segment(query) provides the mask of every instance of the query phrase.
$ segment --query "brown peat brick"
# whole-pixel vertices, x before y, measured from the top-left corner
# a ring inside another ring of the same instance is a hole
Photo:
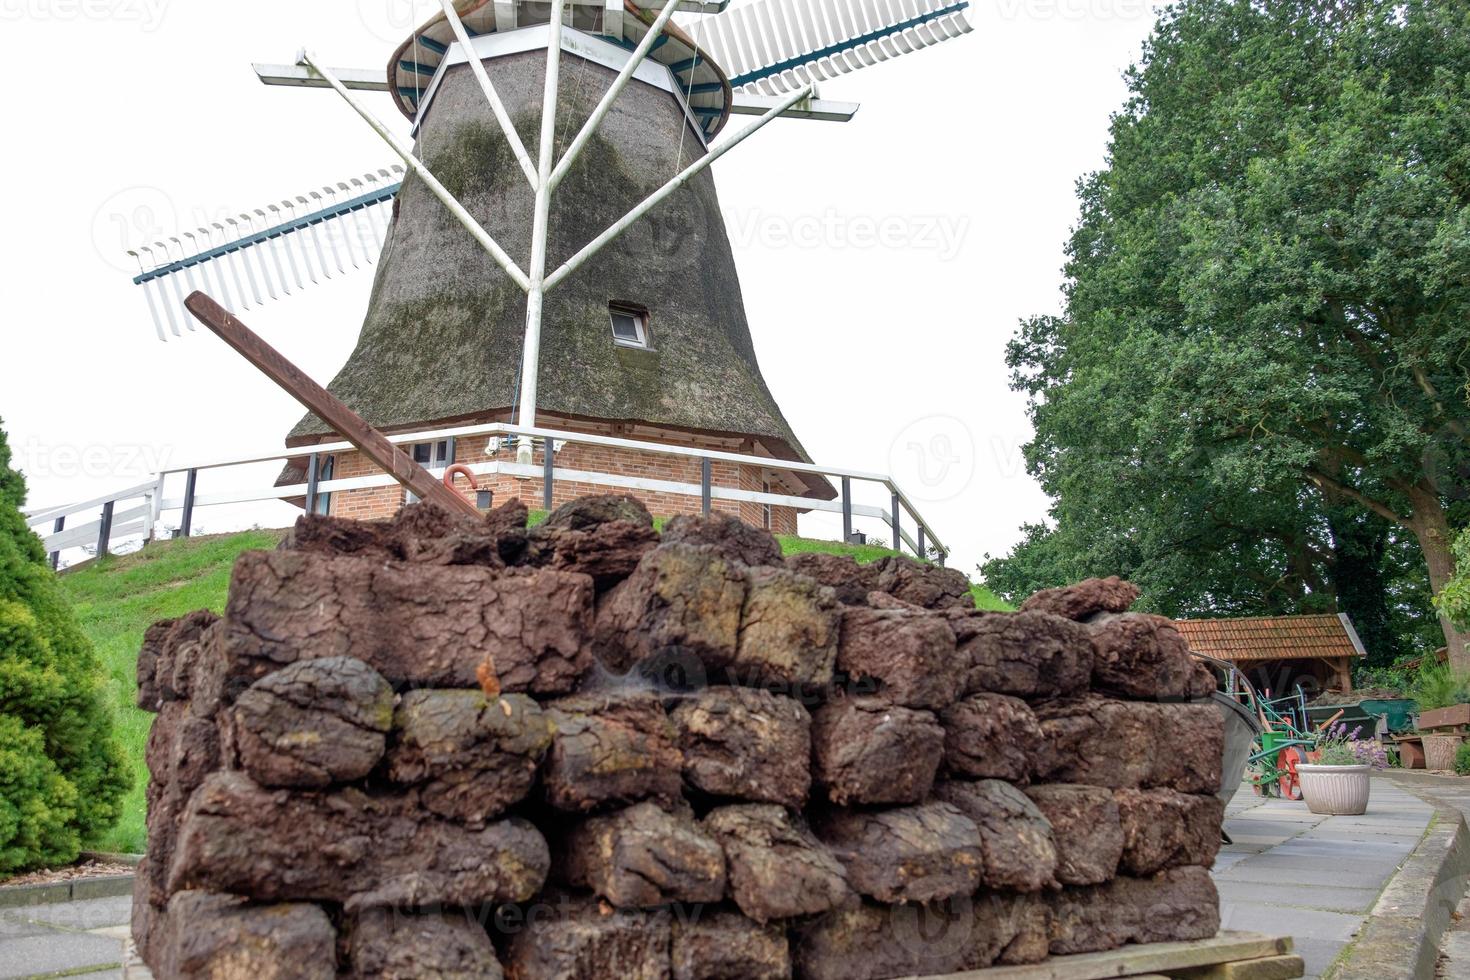
[[[178,619],[160,621],[147,629],[137,660],[138,692],[136,702],[140,709],[157,712],[164,701],[187,700],[192,696],[191,685],[195,661],[199,655],[199,646],[205,635],[218,621],[219,617],[211,611],[201,609]]]
[[[967,898],[930,905],[887,906],[864,902],[833,911],[812,922],[798,925],[794,930],[793,955],[796,975],[807,980],[889,980],[896,977],[937,976],[969,969],[977,937],[973,903]]]
[[[1218,891],[1206,868],[1191,867],[1176,869],[1151,878],[1120,877],[1104,885],[1063,889],[1046,897],[1052,913],[1050,953],[1055,956],[1114,950],[1128,943],[1180,942],[1211,938],[1219,932],[1221,922]]]
[[[728,560],[752,567],[767,566],[780,566],[784,564],[781,545],[770,531],[747,524],[733,515],[715,513],[707,517],[684,515],[673,517],[664,527],[662,539],[665,544],[682,544],[707,548]]]
[[[610,814],[587,818],[567,835],[561,869],[570,885],[595,892],[617,908],[653,908],[674,902],[717,903],[724,897],[726,881],[725,855],[721,847],[688,812],[670,813],[647,801]]]
[[[876,563],[878,576],[875,591],[884,592],[904,602],[930,610],[953,609],[969,610],[975,608],[970,582],[963,573],[899,555],[885,558]]]
[[[385,752],[387,733],[392,722],[394,692],[385,679],[365,663],[349,656],[300,661],[263,678],[240,695],[232,709],[234,748],[241,768],[262,786],[295,787],[322,787],[363,778],[375,768]]]
[[[1196,663],[1190,655],[1188,644],[1171,621],[1162,617],[1142,614],[1106,615],[1090,625],[1094,651],[1093,690],[1126,698],[1166,700],[1181,700],[1190,698],[1194,685]]]
[[[933,797],[954,806],[975,823],[980,835],[982,855],[981,884],[987,888],[1029,893],[1051,887],[1055,879],[1058,850],[1051,824],[1033,802],[1016,787],[998,780],[973,781],[949,780],[936,785]]]
[[[796,808],[804,807],[810,791],[811,719],[806,709],[796,700],[757,689],[714,686],[683,701],[670,713],[683,755],[684,776],[690,787],[712,796],[747,801],[777,803]]]
[[[921,802],[929,793],[944,753],[944,731],[932,713],[889,705],[879,698],[845,697],[824,705],[812,713],[813,779],[830,801],[842,806],[853,804],[907,804]]]
[[[832,591],[803,576],[782,568],[755,568],[749,572],[747,593],[742,612],[737,652],[728,672],[733,683],[753,687],[775,687],[788,692],[824,689],[832,683],[840,629],[839,605]]]
[[[620,693],[607,695],[583,695],[550,703],[545,708],[554,728],[553,741],[542,770],[547,801],[562,811],[583,812],[605,807],[624,805],[651,798],[671,805],[682,797],[682,757],[677,746],[677,734],[660,701],[649,694]]]
[[[517,980],[670,980],[671,919],[668,910],[647,911],[617,910],[595,898],[550,896],[512,937],[505,962],[507,977]]]
[[[760,925],[732,911],[699,909],[686,911],[699,914],[675,915],[672,923],[671,980],[788,980],[793,974],[786,929],[780,925]]]
[[[1224,803],[1215,795],[1186,795],[1167,790],[1117,790],[1114,794],[1119,810],[1124,838],[1124,847],[1121,867],[1125,873],[1135,877],[1145,877],[1177,867],[1192,866],[1211,867],[1221,846]]]
[[[1187,793],[1213,793],[1220,790],[1224,735],[1223,718],[1214,703],[1172,704],[1122,701],[1091,697],[1034,706],[1045,737],[1038,755],[1038,776],[1043,780],[1114,788],[1168,788]]]
[[[261,980],[265,978],[290,978],[298,980],[334,980],[337,974],[335,930],[324,910],[311,904],[254,905],[237,896],[186,891],[175,894],[169,905],[161,950],[153,972],[170,980]]]
[[[469,905],[526,901],[545,883],[551,859],[543,836],[525,820],[507,820],[474,832],[423,811],[412,797],[373,797],[354,789],[323,792],[268,790],[253,783],[242,772],[212,774],[190,800],[181,824],[169,876],[171,890],[197,889],[231,893],[262,901],[314,900],[345,904],[349,910],[397,904]]]
[[[352,980],[417,980],[428,976],[438,980],[501,980],[503,972],[490,938],[484,928],[464,911],[422,914],[394,908],[364,910],[353,917],[348,927],[346,949],[351,968],[344,976]]]
[[[1106,882],[1117,874],[1124,847],[1124,840],[1118,806],[1111,791],[1097,787],[1074,785],[1045,785],[1032,787],[1026,792],[1052,826],[1057,853],[1056,881],[1064,885],[1091,885]]]
[[[977,826],[956,807],[941,801],[889,810],[836,810],[824,814],[816,821],[815,832],[847,870],[848,883],[860,894],[885,903],[931,902],[975,894],[980,885],[983,862],[982,846]]]
[[[836,668],[856,682],[876,682],[878,694],[892,703],[919,709],[942,710],[958,700],[964,681],[964,670],[957,652],[955,634],[941,615],[917,609],[877,609],[851,606],[844,611]]]
[[[846,869],[797,817],[781,806],[754,804],[716,808],[704,818],[705,829],[720,843],[726,857],[729,888],[735,903],[746,916],[760,923],[820,914],[849,902],[855,895],[847,883]]]
[[[969,779],[997,779],[1025,785],[1035,772],[1037,751],[1043,738],[1040,726],[1030,707],[1022,700],[1005,695],[977,694],[965,698],[940,713],[940,721],[945,731],[944,771]]]
[[[592,618],[593,582],[586,576],[554,571],[413,564],[303,552],[248,552],[235,563],[223,634],[229,672],[228,693],[233,695],[266,674],[299,660],[349,655],[368,663],[396,687],[478,687],[477,669],[490,657],[504,691],[551,695],[570,692],[590,667],[591,657],[584,643]]]
[[[852,557],[813,552],[790,555],[784,560],[788,569],[810,578],[822,585],[831,587],[839,601],[846,605],[867,605],[869,594],[878,589],[878,567],[872,564],[861,565]]]
[[[959,642],[959,654],[966,669],[965,694],[990,693],[1011,695],[1029,700],[1069,697],[1087,691],[1093,668],[1093,648],[1087,627],[1063,618],[1041,613],[991,613],[951,611],[948,618]]]
[[[404,694],[394,716],[394,742],[388,754],[388,777],[397,784],[419,786],[421,804],[430,812],[472,825],[482,825],[526,797],[534,785],[538,766],[551,745],[554,730],[550,718],[531,697],[513,694],[491,699],[478,690],[421,690]]]
[[[746,591],[746,568],[710,550],[686,544],[664,544],[647,553],[630,576],[612,589],[598,604],[595,627],[595,648],[608,667],[621,673],[650,658],[673,651],[697,658],[708,671],[727,668],[734,661]]]
[[[1074,585],[1040,591],[1027,599],[1020,608],[1024,612],[1042,612],[1077,621],[1085,621],[1099,613],[1125,613],[1141,595],[1137,587],[1115,576],[1107,578],[1093,578]]]

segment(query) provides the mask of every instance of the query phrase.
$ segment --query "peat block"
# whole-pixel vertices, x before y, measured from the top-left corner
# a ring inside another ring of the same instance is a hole
[[[651,525],[619,520],[580,528],[543,524],[531,530],[527,536],[526,562],[537,567],[591,576],[601,593],[631,575],[645,555],[658,545],[658,536]]]
[[[1051,887],[1055,879],[1058,851],[1052,825],[1038,807],[1021,791],[1008,783],[996,779],[973,782],[951,780],[936,784],[933,797],[954,806],[974,823],[979,831],[982,855],[981,884],[987,888],[1029,893]]]
[[[463,912],[429,913],[421,914],[390,908],[365,910],[354,917],[348,929],[346,951],[352,969],[344,975],[355,980],[416,980],[431,976],[437,980],[501,980],[503,973],[490,938],[484,928]]]
[[[1069,586],[1044,590],[1029,597],[1020,607],[1023,612],[1042,612],[1077,621],[1085,621],[1099,613],[1125,613],[1140,596],[1139,588],[1114,576],[1107,578],[1094,578]]]
[[[293,787],[322,787],[363,778],[374,769],[383,756],[393,715],[394,692],[385,679],[368,665],[349,656],[300,661],[263,678],[241,694],[231,710],[234,747],[240,767],[262,786]]]
[[[195,661],[199,654],[199,647],[205,635],[220,619],[215,613],[203,609],[177,619],[159,621],[146,631],[137,662],[138,693],[136,701],[139,708],[156,713],[164,701],[187,700],[192,696],[192,679]]]
[[[908,804],[920,802],[928,795],[944,753],[944,731],[932,713],[890,705],[877,697],[845,697],[822,706],[812,714],[813,782],[821,786],[830,801],[841,806],[853,804]]]
[[[584,641],[592,620],[593,582],[586,576],[554,571],[415,564],[296,551],[246,552],[235,565],[222,635],[229,671],[228,694],[236,694],[258,678],[299,660],[351,655],[373,667],[396,687],[479,687],[475,671],[488,659],[492,659],[503,691],[552,695],[570,692],[592,663]]]
[[[372,797],[354,788],[322,793],[263,789],[238,772],[212,774],[190,800],[181,824],[169,876],[170,890],[196,889],[231,893],[262,901],[316,900],[345,904],[349,910],[392,905],[469,905],[526,901],[544,885],[551,860],[542,834],[524,820],[507,820],[474,832],[421,810],[414,797]]]
[[[1065,885],[1091,885],[1106,882],[1117,874],[1124,847],[1124,837],[1118,806],[1111,791],[1096,787],[1058,784],[1031,787],[1027,792],[1032,801],[1052,826],[1057,854],[1055,877],[1058,883]]]
[[[748,566],[780,566],[784,564],[780,542],[769,531],[749,525],[734,516],[726,514],[713,514],[708,517],[685,515],[677,516],[668,521],[663,530],[662,539],[665,544],[684,544],[711,549],[725,559]]]
[[[333,980],[336,976],[336,933],[325,911],[312,904],[255,905],[235,896],[184,890],[175,895],[169,904],[160,935],[153,944],[154,959],[147,961],[157,975],[171,980],[285,980]]]
[[[595,627],[595,647],[609,668],[621,673],[654,656],[675,650],[697,658],[709,669],[724,669],[733,662],[739,635],[741,611],[746,598],[746,568],[708,549],[685,544],[663,544],[647,553],[629,577],[614,587],[598,605]]]
[[[388,776],[394,783],[419,786],[421,804],[430,812],[476,826],[496,817],[528,795],[535,782],[537,767],[551,745],[554,731],[550,718],[531,697],[512,694],[489,700],[480,690],[423,690],[405,693],[394,716],[394,743],[388,754]]]
[[[351,555],[385,561],[397,561],[435,565],[478,565],[493,568],[502,567],[524,550],[526,512],[504,507],[481,519],[439,508],[436,504],[422,502],[405,506],[390,521],[364,522],[324,515],[302,515],[282,549],[332,555]]]
[[[849,883],[858,893],[885,903],[927,903],[972,894],[979,888],[983,863],[982,845],[977,826],[956,807],[941,801],[918,806],[878,811],[838,810],[823,814],[816,822],[816,833],[846,869]]]
[[[846,869],[801,821],[781,806],[753,804],[716,808],[704,818],[704,828],[720,843],[726,856],[728,880],[733,900],[746,916],[760,923],[820,914],[847,903],[855,896],[848,884]]]
[[[1024,785],[1029,781],[1036,768],[1036,752],[1043,739],[1041,728],[1031,708],[1022,700],[1005,695],[975,694],[943,710],[939,718],[945,731],[944,768],[948,772],[967,779],[996,779]]]
[[[1124,839],[1121,867],[1124,873],[1137,877],[1146,877],[1175,867],[1192,866],[1211,867],[1219,851],[1225,804],[1216,795],[1186,795],[1167,790],[1117,790],[1114,794],[1118,807]]]
[[[765,691],[732,687],[714,687],[681,702],[670,715],[677,730],[685,779],[692,788],[712,796],[756,802],[778,803],[796,808],[804,807],[810,791],[811,718],[799,701]]]
[[[1151,878],[1119,877],[1106,884],[1090,887],[1068,888],[1047,897],[1052,915],[1050,951],[1053,956],[1111,950],[1131,942],[1139,944],[1207,939],[1217,934],[1221,924],[1217,889],[1206,868],[1190,867],[1172,870]]]
[[[1087,627],[1063,618],[1035,612],[995,613],[950,611],[949,620],[959,642],[960,659],[966,670],[964,693],[998,693],[1032,700],[1069,697],[1087,690],[1093,670],[1093,647]]]
[[[840,631],[840,607],[832,591],[807,577],[782,568],[757,568],[750,570],[748,588],[742,612],[737,651],[729,670],[732,682],[753,687],[775,687],[792,693],[825,689],[832,681]]]
[[[1169,619],[1140,613],[1102,616],[1090,626],[1094,651],[1093,690],[1126,698],[1181,700],[1192,697],[1195,687],[1196,663],[1190,655],[1188,644]],[[1213,687],[1212,683],[1202,694],[1207,697]]]
[[[901,555],[887,557],[876,563],[877,572],[876,591],[887,593],[904,602],[930,610],[951,609],[971,610],[976,606],[970,591],[971,584],[964,574],[956,570],[921,562]]]
[[[860,565],[853,557],[814,552],[806,552],[789,556],[784,560],[787,568],[833,589],[838,600],[845,605],[867,605],[870,594],[878,590],[878,566],[871,564]]]
[[[723,910],[710,911],[700,909],[697,915],[676,915],[672,923],[671,980],[788,980],[793,974],[786,929],[780,925],[760,925],[735,912]]]
[[[668,980],[670,967],[671,923],[669,911],[618,910],[593,898],[550,897],[512,938],[506,962],[506,973],[515,980]]]
[[[584,813],[601,807],[625,805],[651,798],[671,806],[682,797],[682,757],[677,745],[677,734],[660,701],[649,694],[623,693],[607,695],[583,695],[550,703],[545,708],[555,730],[542,772],[547,801],[559,810]]]
[[[725,855],[719,843],[709,836],[688,812],[670,813],[647,801],[611,814],[587,818],[568,835],[560,867],[569,885],[592,890],[617,908],[653,908],[674,902],[715,903],[723,899],[726,882]]]
[[[1044,780],[1114,788],[1168,788],[1187,793],[1214,793],[1220,789],[1224,734],[1222,716],[1214,703],[1178,704],[1121,701],[1089,697],[1034,706],[1045,737],[1038,755],[1038,776]]]
[[[955,633],[940,615],[920,610],[853,607],[844,610],[836,668],[853,680],[877,682],[879,694],[892,703],[919,709],[942,710],[957,701],[965,678],[957,654]]]

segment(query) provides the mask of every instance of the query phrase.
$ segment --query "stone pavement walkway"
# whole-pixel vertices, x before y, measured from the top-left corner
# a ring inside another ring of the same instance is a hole
[[[1227,809],[1226,828],[1235,843],[1223,848],[1213,871],[1221,895],[1223,928],[1292,936],[1306,963],[1307,977],[1321,977],[1353,939],[1388,881],[1419,843],[1433,818],[1433,807],[1387,779],[1375,778],[1367,815],[1356,817],[1329,817],[1310,814],[1305,804],[1258,798],[1245,786]]]
[[[121,896],[65,903],[0,910],[0,978],[15,978],[63,975],[70,980],[113,980],[122,976],[123,947],[129,933],[130,896]]]

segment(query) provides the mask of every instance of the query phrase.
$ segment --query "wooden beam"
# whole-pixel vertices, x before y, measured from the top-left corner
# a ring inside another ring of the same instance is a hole
[[[1154,975],[1179,976],[1191,969],[1216,966],[1237,961],[1286,958],[1294,959],[1292,940],[1242,932],[1223,932],[1209,940],[1129,946],[1109,952],[1055,957],[1037,965],[1000,967],[924,979],[929,980],[1107,980],[1111,978],[1136,978]],[[1250,975],[1240,974],[1242,980]]]
[[[350,443],[370,458],[394,479],[421,499],[453,512],[481,516],[473,504],[443,484],[338,399],[325,390],[205,293],[196,291],[185,300],[185,307],[202,323]]]

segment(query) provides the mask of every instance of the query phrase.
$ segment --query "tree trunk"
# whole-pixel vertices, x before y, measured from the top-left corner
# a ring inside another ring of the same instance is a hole
[[[1393,630],[1383,567],[1390,524],[1382,517],[1328,493],[1326,514],[1333,541],[1333,565],[1330,576],[1339,611],[1350,617],[1367,650],[1366,666],[1387,667],[1394,663],[1402,652],[1399,638]]]
[[[1427,565],[1432,589],[1436,595],[1448,584],[1457,567],[1451,548],[1453,537],[1444,508],[1437,494],[1430,489],[1415,487],[1410,492],[1412,515],[1410,526],[1419,543]],[[1456,673],[1470,673],[1470,632],[1458,629],[1446,616],[1440,615],[1440,621],[1447,645],[1450,665]]]

